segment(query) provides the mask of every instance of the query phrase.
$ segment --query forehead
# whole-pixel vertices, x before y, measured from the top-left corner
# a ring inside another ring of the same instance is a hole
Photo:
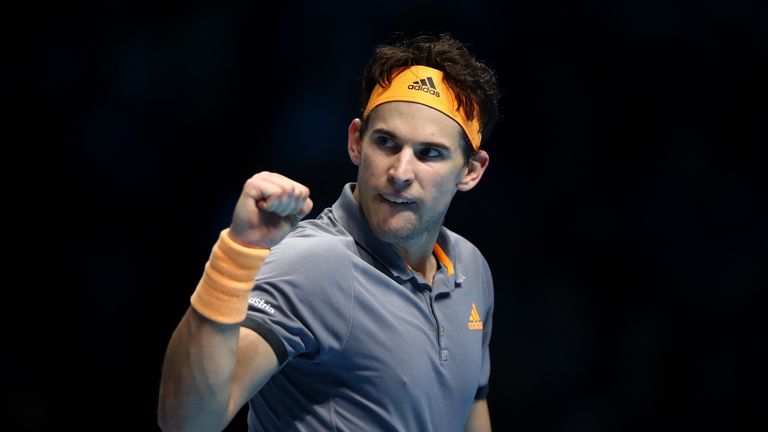
[[[397,101],[385,103],[375,108],[370,114],[368,120],[367,130],[372,131],[376,129],[382,129],[394,134],[399,139],[413,144],[424,143],[441,143],[454,150],[460,150],[462,141],[462,129],[454,120],[437,110],[419,103]]]

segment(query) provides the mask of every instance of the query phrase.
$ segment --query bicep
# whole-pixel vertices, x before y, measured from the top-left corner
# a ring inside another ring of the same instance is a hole
[[[489,411],[486,399],[479,399],[479,400],[475,400],[470,410],[468,418],[465,427],[465,432],[491,432],[491,425]]]
[[[229,409],[229,415],[231,419],[249,399],[255,395],[268,380],[279,370],[277,357],[271,347],[262,336],[250,329],[241,326],[239,338],[236,364],[233,376],[232,392]]]

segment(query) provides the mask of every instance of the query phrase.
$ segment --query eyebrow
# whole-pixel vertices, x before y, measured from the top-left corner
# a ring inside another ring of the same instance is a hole
[[[382,135],[386,135],[396,140],[397,141],[401,141],[399,137],[393,132],[385,128],[378,127],[371,130],[371,135],[377,134]],[[418,144],[423,145],[430,146],[444,150],[450,152],[453,150],[447,145],[442,143],[436,142],[432,142],[426,141],[428,142],[421,142]]]

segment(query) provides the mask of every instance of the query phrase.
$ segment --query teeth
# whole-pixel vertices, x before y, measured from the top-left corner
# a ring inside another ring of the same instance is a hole
[[[385,198],[389,201],[395,203],[403,204],[408,203],[412,203],[412,201],[402,199],[392,198]]]

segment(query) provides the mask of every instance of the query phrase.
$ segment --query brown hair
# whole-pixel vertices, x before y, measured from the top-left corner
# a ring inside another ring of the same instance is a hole
[[[415,37],[403,39],[396,43],[377,47],[373,56],[365,68],[362,80],[362,107],[364,111],[373,90],[377,84],[384,86],[389,84],[396,69],[406,66],[421,65],[440,70],[444,73],[444,79],[456,97],[459,108],[470,121],[477,117],[482,131],[482,144],[486,142],[499,116],[498,101],[500,94],[495,74],[487,65],[476,60],[464,45],[446,33],[438,36],[423,34]],[[465,151],[468,160],[472,153],[472,147],[468,137],[464,133]],[[364,119],[360,135],[364,134],[366,119]]]

